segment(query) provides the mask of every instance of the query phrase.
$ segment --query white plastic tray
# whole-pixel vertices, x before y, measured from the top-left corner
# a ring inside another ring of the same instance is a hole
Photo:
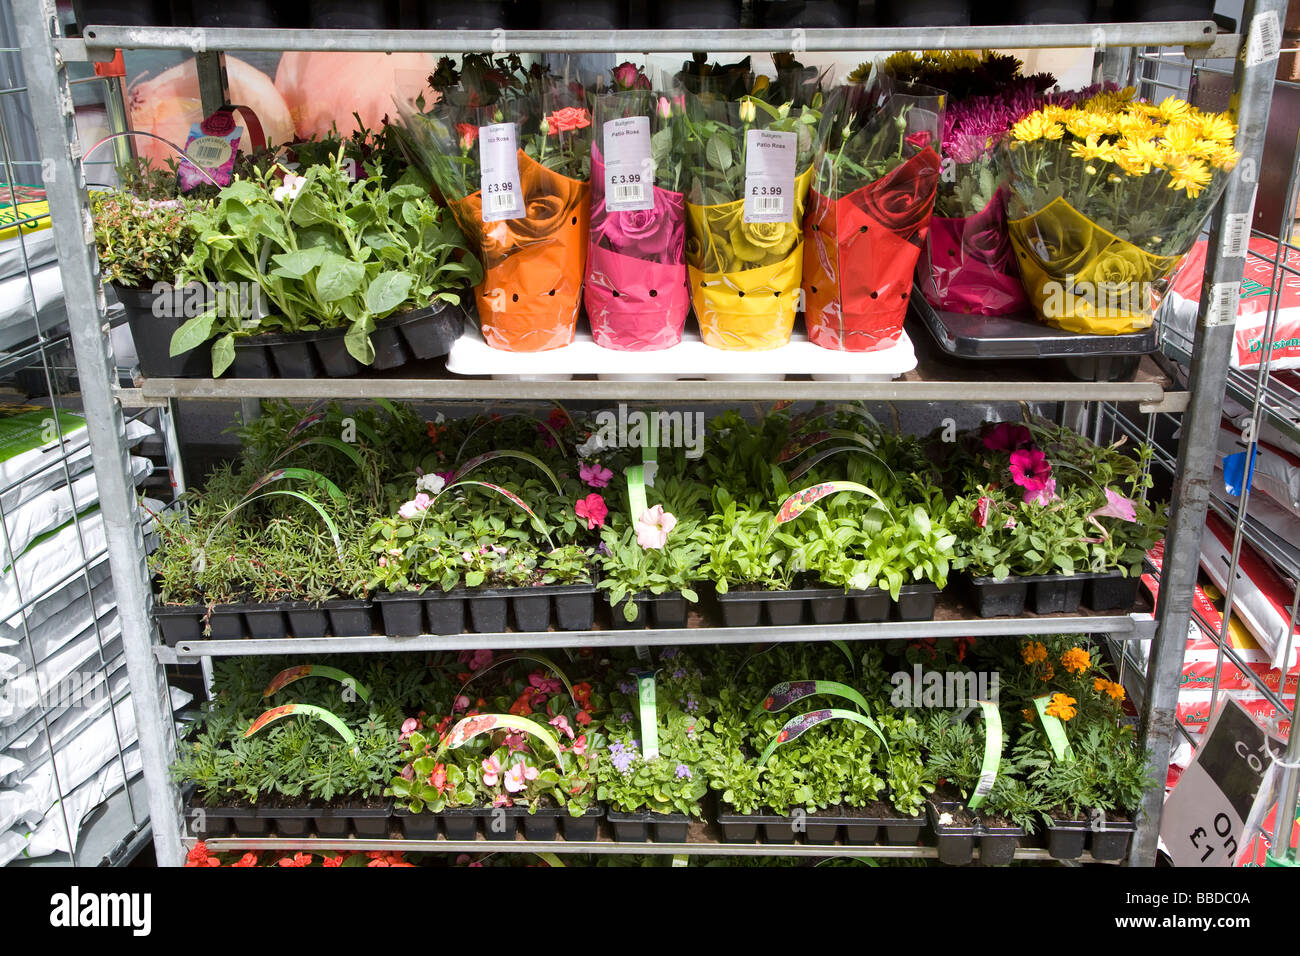
[[[877,352],[847,352],[824,349],[808,341],[804,332],[796,330],[789,345],[773,350],[752,352],[717,350],[704,344],[696,331],[688,328],[680,344],[666,350],[633,352],[611,350],[596,346],[589,331],[580,329],[573,343],[563,348],[540,352],[510,352],[490,348],[476,326],[468,322],[465,333],[454,343],[447,358],[447,369],[455,374],[518,381],[562,381],[591,374],[602,380],[641,381],[687,380],[780,381],[790,375],[810,375],[814,380],[860,382],[889,381],[915,369],[917,361],[913,345],[905,332],[895,346]]]

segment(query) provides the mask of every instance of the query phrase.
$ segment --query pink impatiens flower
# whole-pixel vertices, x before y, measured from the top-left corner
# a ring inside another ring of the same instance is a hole
[[[591,487],[600,488],[606,487],[612,478],[613,474],[612,470],[602,467],[598,462],[590,465],[584,463],[580,463],[580,479]]]
[[[492,787],[496,786],[499,781],[501,770],[501,766],[499,761],[495,756],[491,756],[481,761],[482,775],[482,781],[485,786]]]
[[[677,519],[670,513],[665,512],[661,504],[643,511],[636,521],[636,535],[638,544],[644,549],[660,549],[664,547],[669,535],[677,523]]]
[[[586,520],[588,531],[599,527],[603,527],[608,513],[608,509],[601,495],[594,493],[575,503],[575,515]]]
[[[424,511],[431,505],[433,500],[428,494],[421,492],[413,499],[400,506],[398,512],[401,517],[408,519],[412,518],[417,514]]]
[[[1036,448],[1014,450],[1010,456],[1009,469],[1014,482],[1029,492],[1041,492],[1051,478],[1052,470],[1044,452]]]

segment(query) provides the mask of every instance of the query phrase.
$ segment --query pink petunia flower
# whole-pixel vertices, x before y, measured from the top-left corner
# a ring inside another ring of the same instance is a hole
[[[1028,504],[1048,505],[1057,498],[1056,491],[1056,480],[1049,477],[1039,490],[1034,491],[1027,488],[1023,495],[1023,501]]]
[[[580,463],[580,479],[591,487],[600,488],[607,487],[613,475],[613,471],[602,466],[597,462],[593,464]]]
[[[1036,448],[1014,450],[1010,456],[1009,470],[1015,483],[1030,492],[1040,492],[1052,475],[1052,470],[1044,452]]]
[[[1026,446],[1032,445],[1032,436],[1029,430],[1025,426],[1003,421],[997,425],[984,437],[983,441],[985,448],[991,451],[1002,451],[1011,452]]]
[[[1130,499],[1118,493],[1108,487],[1104,489],[1107,500],[1106,505],[1091,512],[1088,517],[1094,519],[1104,516],[1117,518],[1127,522],[1136,522],[1135,503]]]
[[[665,512],[661,504],[647,509],[636,520],[636,535],[638,543],[643,549],[660,549],[664,547],[669,535],[677,523],[677,519],[670,513]]]
[[[978,527],[983,528],[987,526],[992,499],[986,496],[981,496],[978,500],[976,508],[972,511],[972,517]]]
[[[428,494],[421,492],[415,496],[415,498],[401,505],[398,512],[401,517],[408,519],[412,518],[417,514],[424,511],[431,505],[433,500]]]

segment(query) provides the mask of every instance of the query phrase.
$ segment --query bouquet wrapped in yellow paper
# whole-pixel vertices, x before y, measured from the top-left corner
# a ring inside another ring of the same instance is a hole
[[[1203,112],[1172,96],[1157,105],[1136,101],[1131,89],[1103,92],[1073,107],[1047,105],[1016,123],[1004,152],[1009,182],[1008,216],[1010,237],[1029,299],[1045,323],[1076,333],[1121,334],[1150,327],[1157,284],[1168,276],[1195,240],[1239,156],[1233,145],[1237,128],[1225,114]]]

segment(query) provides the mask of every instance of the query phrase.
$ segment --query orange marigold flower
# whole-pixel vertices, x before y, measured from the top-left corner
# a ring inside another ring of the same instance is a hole
[[[1051,681],[1054,677],[1054,668],[1050,665],[1048,665],[1042,677],[1042,681]]]
[[[1054,693],[1045,711],[1048,715],[1056,717],[1064,722],[1073,718],[1077,713],[1076,702],[1074,698],[1062,693]]]
[[[1033,712],[1030,708],[1022,709],[1022,715],[1027,722],[1032,722],[1034,718],[1033,716]]]
[[[1121,684],[1101,678],[1094,679],[1094,690],[1099,693],[1103,693],[1110,697],[1113,701],[1119,702],[1124,700],[1126,696],[1126,692]]]
[[[1047,660],[1047,652],[1045,646],[1039,642],[1030,642],[1023,647],[1021,652],[1023,661],[1030,665]]]
[[[1091,657],[1087,650],[1076,647],[1065,652],[1061,658],[1062,665],[1069,671],[1076,673],[1082,673],[1091,667]]]

